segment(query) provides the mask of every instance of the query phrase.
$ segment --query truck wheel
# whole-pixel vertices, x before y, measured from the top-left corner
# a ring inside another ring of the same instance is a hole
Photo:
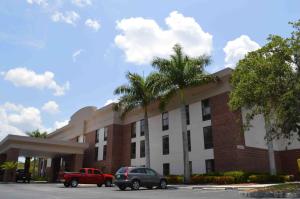
[[[78,181],[75,179],[71,180],[71,184],[70,182],[71,186],[72,187],[77,187],[78,185]]]
[[[118,188],[123,191],[126,189],[126,186],[122,185],[119,185]]]
[[[101,187],[103,185],[101,184],[97,184],[98,187]]]
[[[105,183],[105,187],[111,187],[112,185],[112,181],[110,180],[106,180]]]
[[[66,182],[64,182],[64,186],[67,187],[71,186],[70,185],[70,183]]]
[[[134,180],[132,183],[131,189],[134,190],[139,190],[140,186],[140,182],[138,180]]]

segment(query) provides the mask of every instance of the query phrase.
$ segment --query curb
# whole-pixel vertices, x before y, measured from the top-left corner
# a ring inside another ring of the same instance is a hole
[[[288,193],[282,192],[242,192],[240,193],[243,197],[254,198],[300,198],[300,192],[292,193],[286,192]]]

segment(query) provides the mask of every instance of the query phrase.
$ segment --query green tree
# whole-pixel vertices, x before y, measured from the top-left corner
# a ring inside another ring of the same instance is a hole
[[[40,138],[46,138],[47,136],[47,132],[40,132],[38,129],[30,132],[26,132],[27,135],[31,137]],[[33,176],[37,175],[36,174],[36,157],[34,157],[33,162]],[[40,165],[40,157],[38,160],[38,165]]]
[[[150,81],[152,77],[151,74],[145,78],[135,73],[128,72],[126,77],[129,82],[129,84],[122,85],[115,89],[114,94],[117,95],[121,95],[118,103],[114,106],[115,110],[121,110],[121,119],[129,112],[133,109],[138,107],[142,108],[144,113],[145,139],[145,151],[146,167],[150,167],[150,153],[149,136],[148,113],[148,107],[151,102],[157,98],[157,94],[156,90],[152,88],[151,81]]]
[[[281,36],[270,36],[268,39],[268,43],[260,49],[250,53],[243,59],[239,61],[235,70],[232,75],[231,82],[233,89],[230,95],[230,99],[229,104],[232,110],[238,110],[245,107],[249,112],[247,112],[245,126],[250,127],[250,121],[257,115],[263,115],[265,123],[266,134],[265,138],[267,142],[269,158],[270,170],[270,174],[276,174],[276,168],[273,145],[273,140],[283,136],[287,137],[291,133],[284,129],[284,119],[289,111],[294,114],[299,110],[292,110],[291,107],[286,110],[284,109],[299,100],[294,95],[297,80],[296,75],[292,67],[292,51],[288,43],[288,40],[280,37]],[[291,126],[294,121],[290,121],[289,129]]]
[[[184,176],[184,182],[189,184],[190,180],[189,159],[188,144],[187,133],[186,114],[186,110],[185,89],[190,87],[202,85],[212,81],[216,81],[216,77],[209,75],[204,72],[204,67],[210,63],[210,58],[206,56],[201,56],[193,58],[188,56],[183,53],[182,47],[177,43],[173,48],[174,54],[171,55],[169,59],[161,58],[155,58],[152,62],[152,66],[159,72],[152,75],[152,85],[155,89],[160,91],[160,107],[162,111],[168,103],[169,103],[170,99],[176,95],[179,96],[180,101],[181,123],[182,130],[183,150]]]
[[[13,173],[14,173],[18,165],[18,163],[13,161],[8,161],[4,162],[0,167],[5,170],[6,170],[6,175],[8,175],[10,180],[14,180],[11,178],[13,177]]]

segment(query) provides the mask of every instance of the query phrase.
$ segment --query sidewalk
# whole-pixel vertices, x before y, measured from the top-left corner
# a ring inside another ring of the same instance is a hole
[[[171,187],[179,189],[190,189],[210,190],[247,190],[256,188],[269,187],[267,186],[277,185],[275,184],[233,184],[231,185],[169,185],[169,187]]]

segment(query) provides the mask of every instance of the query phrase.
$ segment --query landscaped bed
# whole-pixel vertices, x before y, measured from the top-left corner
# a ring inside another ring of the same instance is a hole
[[[254,198],[300,198],[300,183],[283,183],[285,184],[280,184],[262,188],[258,188],[247,191],[242,193],[243,196]]]

